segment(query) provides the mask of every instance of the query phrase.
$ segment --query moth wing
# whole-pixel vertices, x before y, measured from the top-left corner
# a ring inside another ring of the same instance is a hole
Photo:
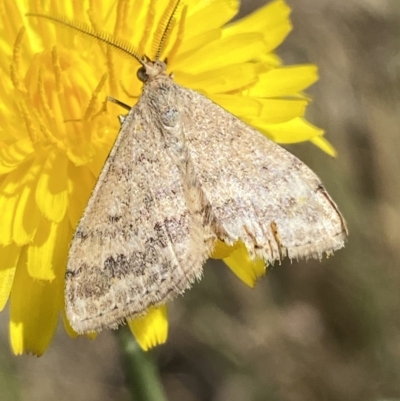
[[[190,128],[185,131],[185,135],[195,172],[205,196],[209,203],[215,220],[214,230],[218,238],[231,245],[239,240],[243,242],[252,257],[260,257],[269,262],[280,260],[286,256],[292,259],[313,257],[319,258],[324,254],[343,247],[347,234],[346,224],[337,207],[324,188],[319,178],[299,159],[199,93],[181,87],[180,97],[185,107],[185,113],[182,117]]]
[[[161,134],[139,102],[131,111],[124,122],[119,135],[102,171],[78,226],[70,248],[66,277],[66,313],[73,329],[79,333],[97,331],[103,328],[114,328],[126,318],[143,314],[149,306],[161,304],[187,289],[202,272],[202,266],[209,253],[204,240],[204,233],[200,214],[189,212],[178,168],[163,147]]]

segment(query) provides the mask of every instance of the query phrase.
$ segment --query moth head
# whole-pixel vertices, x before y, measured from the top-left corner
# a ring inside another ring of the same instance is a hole
[[[137,70],[137,76],[139,80],[145,83],[146,82],[155,78],[160,75],[165,75],[166,71],[166,63],[160,60],[152,61],[146,58],[141,61],[142,62],[142,66]]]

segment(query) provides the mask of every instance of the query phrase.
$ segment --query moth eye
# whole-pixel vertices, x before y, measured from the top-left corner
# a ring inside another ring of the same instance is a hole
[[[137,76],[140,81],[145,82],[148,80],[148,76],[146,72],[145,67],[141,66],[137,71]]]

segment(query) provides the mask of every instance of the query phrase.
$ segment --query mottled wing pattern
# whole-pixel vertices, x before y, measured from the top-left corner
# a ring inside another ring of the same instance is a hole
[[[144,84],[143,94],[124,122],[120,133],[100,176],[77,230],[71,246],[66,277],[66,306],[67,316],[73,328],[79,333],[99,330],[105,327],[115,327],[125,319],[143,314],[149,306],[162,304],[187,289],[195,279],[201,276],[203,263],[210,254],[217,238],[231,245],[241,239],[253,258],[260,257],[269,262],[284,258],[319,257],[343,246],[347,233],[343,218],[316,175],[298,159],[200,94],[177,85],[165,73],[156,74]]]
[[[186,141],[195,173],[213,215],[214,221],[213,228],[218,238],[231,245],[241,239],[252,256],[260,257],[269,262],[280,260],[286,256],[290,258],[309,257],[319,258],[323,255],[344,246],[347,233],[346,225],[338,209],[324,188],[318,177],[303,163],[294,156],[211,101],[198,93],[178,86],[177,98],[182,102],[184,113],[181,117],[184,121]]]
[[[210,251],[205,242],[205,229],[201,214],[196,211],[196,206],[188,202],[188,189],[183,187],[181,174],[176,162],[165,149],[163,137],[147,109],[146,98],[133,108],[126,119],[113,149],[108,158],[80,222],[71,245],[66,276],[66,314],[73,328],[79,333],[97,331],[106,327],[114,328],[126,318],[143,314],[149,306],[163,303],[187,289],[193,281],[201,276],[202,266]]]

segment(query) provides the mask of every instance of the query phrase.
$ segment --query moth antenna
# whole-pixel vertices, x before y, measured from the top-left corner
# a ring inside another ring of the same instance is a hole
[[[113,37],[113,35],[107,32],[100,30],[92,28],[86,24],[79,21],[75,21],[66,17],[62,16],[54,15],[56,16],[30,12],[25,15],[30,16],[43,18],[60,24],[73,29],[78,32],[82,34],[93,38],[115,49],[125,55],[127,55],[135,58],[140,64],[144,65],[145,57],[140,55],[131,45],[129,42]]]
[[[159,60],[165,43],[166,38],[171,28],[172,22],[175,16],[181,2],[181,0],[175,0],[175,2],[170,2],[169,6],[166,9],[161,19],[160,24],[161,29],[163,28],[160,38],[158,41],[157,49],[155,55],[155,60]],[[157,38],[160,34],[160,30],[155,34]]]

